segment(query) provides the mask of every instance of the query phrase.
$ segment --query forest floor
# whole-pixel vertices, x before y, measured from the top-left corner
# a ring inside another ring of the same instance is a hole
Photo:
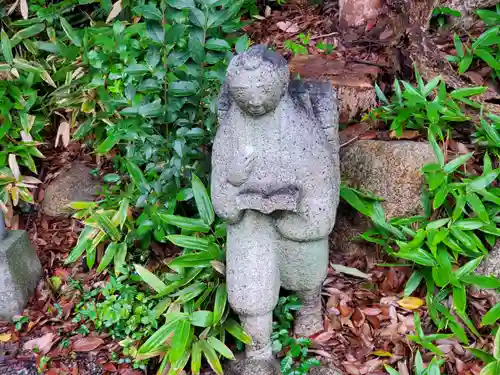
[[[26,320],[21,320],[17,327],[7,322],[0,323],[0,374],[36,374],[38,370],[46,375],[67,374],[75,375],[102,374],[140,375],[142,371],[134,370],[129,360],[113,360],[113,353],[120,353],[120,345],[105,334],[85,335],[78,322],[74,322],[74,308],[85,292],[104,284],[106,276],[87,269],[80,263],[67,267],[64,263],[64,259],[76,243],[81,225],[77,220],[70,218],[55,219],[45,215],[39,209],[19,216],[15,228],[27,230],[43,264],[44,276],[23,314]],[[385,375],[382,363],[389,363],[404,375],[412,373],[409,359],[416,347],[406,337],[407,332],[414,330],[413,312],[419,310],[425,314],[425,306],[413,307],[399,304],[404,286],[410,274],[409,267],[387,267],[379,266],[387,260],[379,253],[348,256],[336,253],[332,245],[331,263],[355,268],[370,276],[366,280],[330,270],[323,291],[325,303],[324,331],[315,336],[313,352],[325,358],[330,358],[346,373],[356,375]],[[310,55],[321,54],[315,46],[319,40],[334,46],[333,52],[322,58],[353,62],[377,68],[380,87],[392,84],[394,72],[392,64],[393,59],[380,37],[384,30],[378,24],[368,24],[367,31],[373,30],[368,39],[347,41],[341,38],[338,27],[336,7],[300,7],[290,3],[251,24],[245,30],[253,42],[273,45],[290,60],[294,54],[285,46],[288,39],[297,42],[300,34],[307,35],[310,41],[306,47]],[[82,160],[92,165],[93,160],[78,143],[71,143],[66,150],[56,149],[53,144],[47,144],[44,153],[49,156],[44,160],[40,179],[45,183],[38,192],[38,201],[43,200],[43,188],[62,167],[75,160]],[[455,338],[440,341],[438,347],[447,355],[446,370],[449,375],[479,375],[482,366],[480,361],[472,357]],[[387,129],[374,127],[358,121],[352,121],[340,133],[342,143],[358,139],[393,139]],[[472,320],[477,323],[492,304],[487,296],[478,293],[470,303]],[[453,47],[452,32],[444,31],[439,36],[450,51]],[[411,80],[411,64],[406,64],[400,71],[402,79]],[[480,84],[485,74],[479,69],[468,74]],[[491,345],[491,338],[485,337],[482,346]],[[42,353],[34,353],[28,348],[38,346]],[[54,289],[54,280],[59,280],[62,284]]]

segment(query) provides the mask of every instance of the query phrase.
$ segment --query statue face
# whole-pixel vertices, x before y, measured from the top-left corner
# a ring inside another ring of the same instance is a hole
[[[243,111],[253,116],[261,116],[274,110],[278,105],[286,88],[286,82],[283,81],[276,72],[257,68],[253,70],[240,69],[237,74],[232,75],[228,80],[229,88],[229,93],[232,98]]]

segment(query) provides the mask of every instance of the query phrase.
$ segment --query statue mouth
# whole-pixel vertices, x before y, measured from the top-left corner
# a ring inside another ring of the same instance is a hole
[[[263,115],[266,113],[266,108],[263,106],[252,106],[248,108],[248,111],[250,114],[258,116]]]

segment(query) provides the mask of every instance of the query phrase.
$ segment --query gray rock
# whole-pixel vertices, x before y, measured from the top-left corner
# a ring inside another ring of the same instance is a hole
[[[79,162],[75,162],[71,164],[70,168],[64,171],[52,181],[46,189],[42,205],[42,210],[46,215],[53,216],[70,216],[71,210],[68,206],[71,202],[78,201],[93,201],[99,187],[98,181],[94,179],[90,173],[92,169]]]
[[[387,220],[395,217],[416,215],[422,212],[420,188],[423,182],[423,176],[420,170],[425,164],[436,161],[431,147],[428,143],[407,141],[386,141],[362,140],[351,144],[341,151],[341,170],[342,182],[346,185],[360,190],[369,191],[384,199],[382,203]],[[358,213],[349,206],[342,204],[337,213],[336,225],[332,235],[332,242],[335,249],[348,253],[366,252],[367,244],[355,241],[351,239],[367,230],[371,221]]]
[[[30,295],[33,293],[42,274],[42,269],[41,264],[35,250],[29,240],[27,233],[25,231],[18,230],[7,232],[7,236],[2,240],[0,240],[0,317],[6,319],[11,319],[13,316],[21,314]]]
[[[488,276],[492,275],[500,279],[500,240],[495,246],[489,253],[487,257],[483,260],[475,272],[483,275]]]
[[[489,253],[487,257],[483,260],[479,266],[475,271],[478,274],[488,276],[492,275],[497,278],[500,278],[500,241],[498,241],[494,247]],[[483,289],[482,291],[487,295],[490,296],[493,303],[497,303],[500,302],[500,292],[493,290],[487,290]],[[475,290],[479,290],[480,288],[475,287],[474,286]]]
[[[304,305],[298,314],[296,332],[307,337],[322,328],[320,290],[327,273],[328,261],[328,237],[333,227],[338,203],[339,179],[338,140],[338,117],[335,93],[329,83],[289,81],[289,72],[285,59],[262,46],[255,46],[231,61],[219,101],[219,127],[214,143],[212,161],[212,199],[216,213],[228,222],[226,269],[229,302],[240,317],[244,328],[252,336],[253,344],[246,347],[246,360],[273,361],[270,337],[272,329],[272,312],[277,303],[280,286],[298,292]],[[237,373],[273,374],[272,370],[252,370],[253,365],[243,363]]]

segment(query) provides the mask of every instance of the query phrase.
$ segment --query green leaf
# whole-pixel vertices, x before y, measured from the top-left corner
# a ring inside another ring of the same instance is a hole
[[[146,22],[146,33],[148,36],[150,38],[155,42],[159,44],[163,44],[165,37],[165,32],[164,28],[160,22],[159,22],[150,21]]]
[[[194,237],[195,236],[175,235],[170,235],[166,238],[176,245],[184,248],[203,251],[208,251],[209,246],[210,242],[207,239]]]
[[[145,354],[153,352],[163,345],[180,322],[187,320],[187,315],[183,313],[177,312],[166,314],[165,319],[166,323],[153,334],[138,350],[138,354]]]
[[[494,356],[497,361],[497,364],[500,365],[500,326],[497,330],[494,342],[493,353]]]
[[[402,375],[399,372],[392,367],[386,364],[384,364],[384,367],[388,374],[391,375]]]
[[[470,347],[469,347],[464,348],[467,349],[469,351],[476,357],[482,361],[486,364],[490,363],[495,361],[495,358],[490,354],[489,353],[482,350]]]
[[[228,51],[231,49],[230,45],[223,39],[221,39],[213,38],[206,41],[205,48],[209,50],[210,50],[223,52]]]
[[[365,201],[360,199],[359,195],[357,194],[356,190],[343,186],[341,186],[340,193],[341,198],[345,200],[345,201],[359,212],[366,216],[371,216],[373,212],[372,207],[368,205]]]
[[[500,25],[495,27],[489,28],[484,32],[474,41],[472,45],[472,48],[475,52],[479,47],[483,46],[487,46],[493,44],[498,44],[499,40]]]
[[[64,264],[69,264],[73,263],[81,257],[85,251],[87,246],[90,242],[91,238],[89,237],[98,230],[88,226],[86,226],[79,236],[77,245],[73,249],[66,259]]]
[[[452,219],[455,221],[462,217],[464,210],[466,202],[466,196],[460,192],[459,192],[457,197],[456,198],[455,207],[452,214]]]
[[[152,3],[147,3],[149,4],[141,5],[137,6],[133,8],[133,12],[142,16],[146,19],[149,20],[162,21],[163,17],[163,15],[159,8]]]
[[[456,228],[463,230],[474,230],[480,228],[486,224],[480,220],[474,219],[462,219],[464,220],[459,220],[453,223],[451,227]]]
[[[72,43],[81,48],[82,44],[82,43],[81,39],[78,34],[72,27],[65,18],[64,18],[60,16],[60,22],[63,29],[68,38],[70,39]]]
[[[483,368],[480,373],[480,375],[496,375],[500,373],[500,360],[498,360],[490,363]],[[500,333],[500,330],[498,330],[499,331]]]
[[[488,223],[490,222],[489,215],[484,205],[478,195],[472,192],[467,195],[467,201],[469,205],[476,214],[477,214],[478,218],[484,222]]]
[[[457,99],[457,98],[461,98],[468,97],[481,94],[485,92],[487,89],[487,87],[483,87],[479,86],[480,87],[471,87],[461,88],[453,90],[450,94],[451,97]]]
[[[466,308],[466,292],[465,287],[461,286],[463,287],[453,287],[453,301],[455,308],[456,309],[462,312],[464,312]]]
[[[500,303],[499,301],[496,305],[491,308],[483,317],[481,323],[483,326],[486,325],[491,325],[495,323],[496,323],[496,321],[500,319]]]
[[[102,272],[113,260],[117,250],[118,250],[118,244],[114,242],[113,242],[108,245],[99,265],[97,269],[98,273]]]
[[[392,254],[396,257],[413,261],[418,264],[432,267],[436,265],[436,263],[434,259],[429,253],[419,247],[418,249],[412,249],[408,251],[399,251]]]
[[[173,363],[177,362],[183,355],[192,339],[192,329],[191,324],[189,320],[180,320],[176,326],[172,338],[169,354],[170,361]]]
[[[496,169],[491,172],[487,174],[477,178],[470,182],[467,186],[473,191],[477,191],[482,190],[489,186],[496,179],[500,173],[500,169]]]
[[[140,168],[134,163],[127,159],[126,163],[127,169],[131,178],[131,179],[136,186],[145,185],[147,185],[147,182]]]
[[[463,58],[464,56],[464,51],[463,44],[460,38],[457,34],[454,34],[454,43],[455,49],[457,53],[458,57]]]
[[[381,89],[377,83],[375,83],[375,89],[377,97],[380,101],[388,105],[390,104],[388,99]]]
[[[444,167],[444,155],[439,146],[433,133],[432,133],[429,128],[428,136],[429,142],[431,145],[434,151],[434,153],[438,161],[440,166]]]
[[[120,203],[119,209],[116,212],[113,216],[112,220],[111,220],[114,226],[119,226],[121,230],[128,216],[129,201],[127,198],[123,198]]]
[[[225,344],[215,337],[214,336],[210,336],[207,340],[208,344],[219,353],[224,357],[230,360],[234,360],[235,358],[232,352]]]
[[[202,42],[198,36],[194,34],[189,35],[189,40],[188,44],[190,55],[194,62],[198,63],[198,64],[202,63],[205,56],[205,50],[204,46]]]
[[[206,233],[210,230],[210,226],[206,224],[206,223],[199,219],[188,218],[179,216],[162,213],[158,213],[159,218],[168,224],[187,230],[194,232],[202,232]]]
[[[472,63],[473,59],[473,55],[467,49],[467,53],[465,55],[461,60],[459,64],[459,73],[462,74],[466,72],[469,68]]]
[[[134,264],[135,269],[136,271],[144,282],[146,283],[153,289],[157,292],[160,293],[167,288],[166,284],[162,281],[155,275],[143,266],[136,264]]]
[[[194,326],[205,328],[211,326],[213,321],[213,312],[211,311],[202,310],[200,311],[196,311],[191,314],[191,324]]]
[[[193,95],[197,93],[199,89],[199,84],[195,81],[175,81],[177,82],[172,82],[169,86],[169,93],[170,93],[174,96],[180,97],[185,96],[189,96]]]
[[[99,225],[99,226],[102,230],[104,232],[114,241],[119,241],[121,238],[121,234],[119,230],[117,228],[112,222],[107,215],[103,214],[97,214],[97,221]]]
[[[223,374],[223,371],[222,366],[217,355],[215,351],[212,347],[208,342],[204,340],[200,340],[199,343],[202,351],[210,366],[215,372],[216,374],[221,375]]]
[[[195,175],[193,173],[192,180],[192,187],[194,196],[196,203],[197,208],[201,218],[207,225],[211,225],[215,219],[215,215],[213,207],[210,198],[204,185],[200,179]]]
[[[115,133],[108,136],[95,150],[97,154],[102,155],[103,155],[110,151],[117,143],[121,141],[122,137],[121,133],[120,135]]]
[[[442,78],[439,74],[438,76],[435,77],[426,84],[423,89],[423,95],[427,97],[438,85],[440,82]]]
[[[194,8],[196,7],[194,0],[167,0],[167,4],[172,7],[176,9],[181,9],[179,10]]]
[[[38,34],[44,30],[45,28],[45,24],[41,23],[40,23],[28,27],[17,32],[17,33],[12,36],[11,41],[12,47],[16,46],[16,45],[24,39],[32,37]]]
[[[445,218],[441,219],[435,220],[426,225],[426,229],[428,230],[433,229],[437,229],[447,224],[450,220],[449,218]]]
[[[213,325],[217,325],[220,321],[225,311],[227,302],[227,288],[226,284],[220,284],[217,288],[215,296],[214,308],[213,317]]]
[[[115,274],[118,275],[122,272],[122,270],[125,265],[126,258],[127,252],[127,245],[124,241],[118,245],[118,249],[116,253],[114,258]]]
[[[202,267],[202,266],[206,267],[210,266],[210,262],[215,259],[214,255],[207,252],[202,252],[200,253],[192,253],[179,256],[172,260],[169,264],[170,268],[183,267]]]
[[[194,25],[203,29],[205,29],[207,20],[206,19],[205,15],[200,9],[196,8],[192,8],[190,11],[190,20]]]
[[[475,55],[479,57],[489,65],[492,69],[499,70],[500,68],[500,64],[497,60],[488,50],[484,49],[478,49],[475,51]],[[500,42],[500,37],[499,40]]]
[[[449,174],[456,170],[458,168],[463,165],[472,157],[473,153],[472,152],[465,155],[463,155],[449,162],[443,167],[443,171],[447,174]]]
[[[464,276],[468,275],[476,269],[479,265],[483,259],[483,257],[479,257],[477,258],[472,260],[467,263],[461,267],[456,271],[456,277],[459,279]]]
[[[247,345],[251,345],[252,343],[252,339],[235,320],[231,319],[229,319],[225,322],[224,326],[227,332],[228,332],[237,339]]]
[[[249,38],[247,34],[243,34],[242,36],[238,38],[235,44],[235,49],[237,53],[242,53],[248,49],[249,45]]]
[[[2,53],[4,57],[6,62],[10,65],[13,65],[13,59],[12,48],[10,40],[7,34],[2,29],[1,34],[1,41]]]
[[[495,289],[500,288],[500,279],[497,278],[493,276],[470,275],[469,275],[461,277],[461,281],[468,284],[473,284],[485,289]]]
[[[405,297],[409,296],[417,289],[421,282],[423,278],[423,274],[417,270],[415,270],[410,277],[407,282],[404,291],[404,295]]]
[[[192,346],[191,351],[191,372],[193,375],[197,375],[200,373],[201,367],[201,358],[202,354],[201,347],[199,341],[195,341]]]

